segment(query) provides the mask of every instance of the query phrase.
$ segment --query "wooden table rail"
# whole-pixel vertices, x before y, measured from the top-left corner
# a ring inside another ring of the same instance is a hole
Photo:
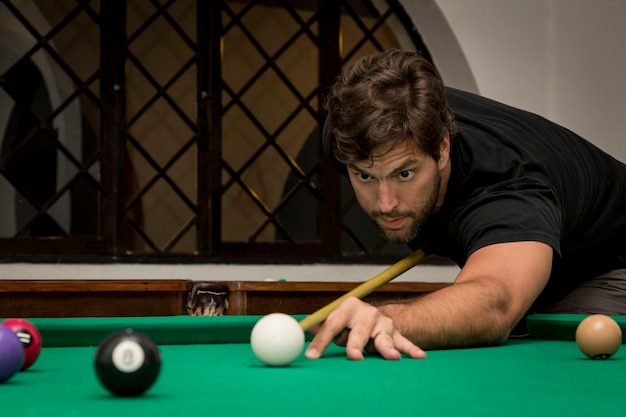
[[[188,315],[187,304],[190,293],[198,282],[184,279],[130,280],[117,279],[113,280],[0,280],[0,317],[119,317]],[[359,282],[288,282],[224,281],[218,283],[226,288],[228,307],[223,313],[227,315],[264,315],[273,312],[283,312],[289,314],[310,314],[354,288]],[[365,299],[370,302],[378,303],[411,298],[432,292],[449,285],[444,283],[394,282],[387,284]]]

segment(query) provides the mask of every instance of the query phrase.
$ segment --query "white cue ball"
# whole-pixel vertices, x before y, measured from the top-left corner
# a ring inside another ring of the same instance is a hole
[[[272,313],[261,318],[255,325],[252,330],[250,339],[253,352],[258,359],[268,366],[286,366],[293,362],[301,353],[303,349],[305,340],[304,333],[296,319],[289,315],[281,313]]]
[[[606,315],[600,314],[595,314],[587,317],[578,324],[575,336],[577,344],[580,350],[588,357],[594,359],[607,359],[614,355],[620,347],[622,342],[622,333],[620,327],[615,320]]]

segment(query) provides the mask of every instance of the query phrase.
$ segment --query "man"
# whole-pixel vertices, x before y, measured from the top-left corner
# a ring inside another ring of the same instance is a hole
[[[399,359],[403,354],[415,358],[425,358],[424,349],[456,348],[502,344],[527,312],[626,314],[626,166],[568,130],[532,114],[469,93],[444,87],[436,70],[418,54],[399,51],[389,51],[357,61],[337,79],[328,96],[326,106],[328,114],[325,148],[337,167],[348,176],[360,204],[387,240],[453,259],[462,268],[453,285],[412,301],[375,307],[352,297],[312,330],[316,335],[306,352],[308,358],[318,358],[332,341],[345,346],[348,358],[363,360],[363,350],[376,351],[388,359]]]

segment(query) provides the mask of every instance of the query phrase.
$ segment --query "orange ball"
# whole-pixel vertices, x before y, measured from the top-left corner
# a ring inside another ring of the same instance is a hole
[[[576,331],[576,341],[579,348],[585,355],[592,359],[608,359],[616,353],[621,345],[622,341],[622,333],[620,327],[617,322],[607,315],[599,314],[595,314],[587,317],[580,322]]]

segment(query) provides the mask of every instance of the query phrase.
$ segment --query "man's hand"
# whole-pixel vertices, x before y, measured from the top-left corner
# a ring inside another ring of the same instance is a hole
[[[392,319],[384,315],[375,307],[354,297],[346,300],[319,325],[314,326],[309,330],[316,335],[305,352],[308,359],[316,359],[320,357],[331,342],[346,347],[346,353],[349,359],[356,360],[364,360],[363,350],[373,353],[379,353],[382,357],[392,360],[400,360],[403,354],[413,358],[422,359],[426,357],[426,353],[396,330]]]

